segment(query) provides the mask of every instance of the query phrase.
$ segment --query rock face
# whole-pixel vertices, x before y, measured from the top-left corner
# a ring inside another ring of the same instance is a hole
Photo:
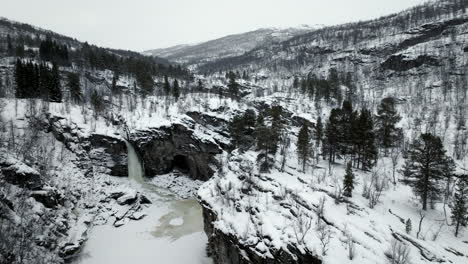
[[[185,125],[179,124],[174,124],[169,127],[154,128],[136,132],[131,135],[132,140],[143,161],[146,175],[157,175],[167,173],[175,169],[188,174],[191,178],[199,180],[207,180],[214,174],[214,166],[218,166],[214,156],[222,151],[218,144],[212,140],[196,137],[194,130]]]
[[[235,236],[225,234],[213,227],[216,220],[216,216],[209,208],[202,204],[203,209],[204,229],[209,239],[208,246],[208,250],[215,264],[294,264],[322,264],[321,260],[312,254],[302,253],[292,246],[288,247],[288,253],[284,250],[279,250],[274,254],[274,258],[264,258],[255,253],[248,245],[241,244]]]
[[[94,164],[99,164],[105,171],[111,175],[116,176],[125,177],[128,175],[127,148],[125,142],[121,140],[111,137],[103,135],[97,134],[92,134],[89,139],[90,141],[90,145],[92,148],[89,153],[91,159],[93,160]]]
[[[88,135],[82,132],[79,127],[72,124],[68,124],[64,118],[55,116],[47,116],[47,130],[49,131],[70,150],[76,154],[79,160],[75,163],[89,175],[94,168],[99,172],[108,174],[114,176],[125,177],[128,175],[127,164],[127,148],[124,141],[116,137],[98,134],[94,134]]]
[[[6,181],[11,184],[16,185],[23,188],[34,189],[40,188],[42,185],[42,181],[39,172],[20,161],[12,157],[5,155],[0,155],[0,171]]]
[[[407,71],[411,69],[419,67],[423,65],[436,66],[440,66],[439,61],[435,58],[431,56],[425,55],[418,56],[415,58],[408,58],[403,55],[394,55],[389,57],[386,61],[381,64],[382,68],[386,70],[403,71]]]

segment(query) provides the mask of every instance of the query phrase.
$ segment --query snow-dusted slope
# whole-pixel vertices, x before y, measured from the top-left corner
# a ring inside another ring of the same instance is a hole
[[[289,39],[295,36],[314,30],[314,28],[306,26],[298,28],[288,28],[284,29],[272,28],[266,28],[244,33],[232,35],[209,41],[197,44],[185,45],[179,45],[167,48],[151,50],[143,52],[146,55],[150,55],[162,57],[174,61],[182,63],[197,64],[212,61],[217,59],[231,57],[240,55],[253,49],[262,46],[266,46]]]

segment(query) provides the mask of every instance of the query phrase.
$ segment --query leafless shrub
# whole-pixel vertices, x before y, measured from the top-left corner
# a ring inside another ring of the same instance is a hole
[[[391,241],[391,245],[387,252],[385,254],[388,258],[389,259],[389,263],[394,264],[408,264],[410,263],[410,259],[409,255],[410,253],[410,249],[407,244],[406,244],[395,239]]]
[[[381,196],[383,191],[388,188],[388,180],[385,176],[385,175],[380,173],[378,169],[371,172],[370,180],[367,178],[364,183],[363,191],[362,195],[369,200],[369,206],[370,208],[374,208],[380,201]]]
[[[435,230],[437,231],[433,233],[432,237],[432,241],[436,241],[438,238],[441,232],[443,227],[445,226],[445,222],[441,222],[443,223],[440,223],[437,230]]]
[[[326,198],[327,197],[323,196],[319,199],[319,204],[318,204],[316,212],[317,216],[317,225],[319,225],[321,221],[324,216],[325,208]]]
[[[346,242],[348,249],[348,258],[349,260],[353,260],[354,259],[356,255],[356,251],[355,242],[350,231],[348,229],[346,225],[345,226],[344,231],[343,231],[346,238]]]
[[[307,215],[301,207],[300,205],[296,204],[297,214],[293,221],[293,228],[297,242],[299,245],[304,244],[305,238],[306,236],[309,232],[312,226],[312,218]]]
[[[425,217],[425,215],[422,210],[420,212],[419,210],[420,217],[419,226],[418,224],[418,229],[416,237],[419,239],[419,237],[421,230],[423,221]]]
[[[322,221],[321,220],[317,226],[317,235],[321,245],[322,253],[323,256],[327,255],[328,248],[332,237],[332,233],[329,226],[325,223]]]
[[[392,148],[390,155],[392,163],[392,174],[393,184],[396,185],[396,178],[395,176],[396,168],[398,164],[399,159],[401,154],[401,150],[397,148]]]

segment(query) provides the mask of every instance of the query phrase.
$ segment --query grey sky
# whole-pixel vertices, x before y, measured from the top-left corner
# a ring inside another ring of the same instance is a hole
[[[91,43],[107,47],[129,49],[139,51],[170,46],[178,44],[201,42],[226,35],[248,31],[263,27],[287,27],[305,24],[311,25],[318,24],[330,25],[372,18],[396,12],[423,2],[425,0],[236,0],[116,0],[0,0],[0,16],[38,26]]]

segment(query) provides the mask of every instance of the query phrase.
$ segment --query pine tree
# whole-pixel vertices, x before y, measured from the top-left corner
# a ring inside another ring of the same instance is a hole
[[[334,162],[339,148],[339,138],[340,134],[339,129],[339,122],[341,114],[341,109],[332,109],[328,120],[326,124],[325,131],[325,137],[323,141],[322,150],[323,154],[328,155],[329,167]]]
[[[69,72],[67,78],[67,86],[69,90],[71,100],[76,103],[80,103],[82,100],[82,94],[81,90],[80,81],[78,74],[71,72]]]
[[[353,154],[353,135],[354,131],[352,126],[355,122],[357,113],[353,111],[353,107],[350,101],[344,100],[342,106],[341,111],[338,111],[339,115],[337,119],[338,121],[337,126],[338,124],[337,134],[338,138],[337,139],[338,147],[341,155],[349,155]]]
[[[452,217],[451,215],[452,220],[455,224],[455,236],[457,237],[459,233],[460,227],[465,227],[468,222],[468,186],[465,174],[458,182],[456,188],[453,201],[451,208],[452,208]]]
[[[453,166],[447,166],[447,163],[450,163],[454,161],[447,157],[440,138],[427,133],[422,135],[411,144],[408,153],[408,157],[405,162],[404,169],[405,182],[411,186],[416,194],[420,196],[422,204],[422,209],[427,210],[427,201],[437,199],[443,191],[439,184],[445,173],[444,169],[448,168],[453,170]]]
[[[175,99],[176,99],[177,101],[180,96],[180,87],[177,79],[174,79],[172,93]]]
[[[323,126],[321,117],[319,116],[316,123],[315,130],[316,145],[319,146],[323,138]]]
[[[167,75],[164,75],[164,83],[163,88],[166,95],[169,95],[171,91],[171,87],[169,82],[168,77]]]
[[[7,48],[8,54],[9,56],[13,55],[14,49],[13,51],[13,46],[11,38],[11,37],[8,33],[7,38]]]
[[[6,93],[4,89],[3,78],[4,77],[0,76],[0,97],[5,97]]]
[[[309,130],[307,122],[304,122],[300,130],[298,135],[297,148],[298,158],[302,165],[302,169],[304,173],[308,161],[310,157],[311,150],[310,141]]]
[[[229,125],[229,130],[232,138],[232,142],[234,146],[239,148],[242,151],[247,148],[251,147],[253,144],[255,139],[254,135],[256,122],[256,115],[254,111],[248,108],[243,115],[238,115],[233,118]]]
[[[385,155],[387,155],[387,149],[393,147],[399,139],[401,133],[400,129],[396,128],[396,124],[401,120],[401,118],[396,109],[395,102],[394,98],[389,97],[383,99],[378,107],[376,118],[377,135],[381,145],[385,150]]]
[[[119,92],[117,88],[117,82],[119,78],[118,73],[114,71],[114,74],[113,75],[111,89],[112,93],[117,94]]]
[[[204,87],[203,88],[203,83],[201,79],[199,79],[198,82],[197,89],[198,91],[202,91]]]
[[[346,171],[343,182],[343,195],[348,197],[352,197],[352,192],[354,188],[354,180],[355,176],[352,170],[352,163],[348,161]]]
[[[52,102],[61,102],[62,100],[62,94],[60,84],[60,80],[59,69],[58,65],[54,62],[52,69],[51,82],[49,88],[49,100]]]
[[[229,92],[234,98],[238,99],[239,87],[238,83],[236,81],[236,75],[234,72],[230,71],[228,74],[228,85]]]
[[[366,109],[362,109],[360,113],[359,118],[355,121],[355,125],[353,127],[354,143],[356,144],[357,158],[356,162],[358,169],[361,163],[361,170],[368,170],[372,168],[376,161],[378,153],[375,141],[376,137],[374,131],[374,127],[371,112]]]
[[[15,65],[15,75],[14,73],[16,85],[15,96],[17,98],[25,98],[25,94],[24,87],[25,87],[24,80],[24,70],[22,61],[19,59],[17,59]]]
[[[293,82],[293,88],[295,89],[299,88],[299,82],[300,82],[298,77],[296,76],[295,75]]]
[[[412,230],[412,224],[411,219],[408,218],[405,223],[405,230],[407,234],[410,234]]]

